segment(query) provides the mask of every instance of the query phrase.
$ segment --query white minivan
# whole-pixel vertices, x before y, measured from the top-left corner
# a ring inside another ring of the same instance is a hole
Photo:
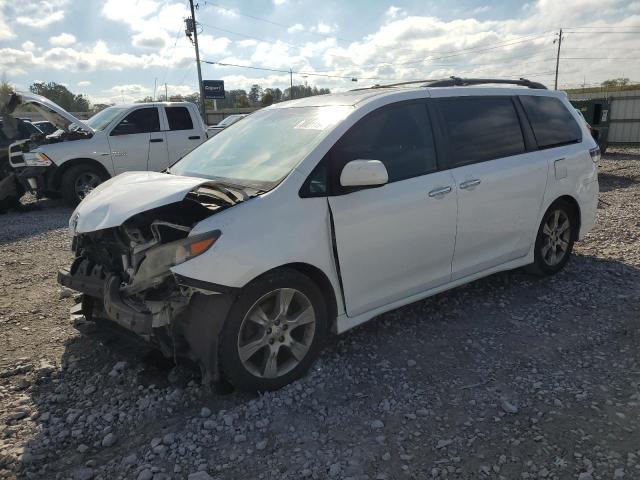
[[[258,111],[194,150],[164,173],[140,172],[123,174],[97,187],[80,204],[70,219],[75,259],[70,269],[59,271],[59,283],[84,293],[81,308],[87,318],[127,328],[168,354],[190,357],[201,365],[204,381],[224,379],[243,390],[274,390],[305,374],[330,332],[343,332],[382,313],[491,274],[524,266],[542,275],[557,273],[568,261],[574,244],[594,226],[598,192],[597,165],[601,152],[564,94],[528,81],[451,79],[443,81],[376,87],[285,102]]]

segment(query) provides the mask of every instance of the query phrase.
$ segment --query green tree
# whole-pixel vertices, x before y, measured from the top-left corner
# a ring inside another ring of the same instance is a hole
[[[82,95],[77,95],[72,93],[63,85],[52,82],[37,82],[32,84],[29,88],[31,92],[46,97],[68,111],[75,112],[88,112],[90,108],[90,103],[87,98]]]
[[[271,89],[266,89],[262,96],[261,103],[264,106],[268,106],[273,104],[274,102],[274,97],[272,92]]]
[[[252,86],[248,95],[248,99],[251,105],[255,105],[254,106],[259,104],[262,96],[262,87],[257,84],[252,85]]]
[[[630,84],[630,79],[625,77],[618,77],[620,78],[610,79],[606,80],[601,83],[602,87],[610,88],[613,87],[622,87]]]

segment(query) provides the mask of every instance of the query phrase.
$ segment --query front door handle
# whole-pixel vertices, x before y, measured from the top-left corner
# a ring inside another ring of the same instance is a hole
[[[161,138],[154,138],[150,140],[150,143],[154,143],[163,142],[163,139]]]
[[[466,189],[477,186],[478,185],[482,182],[481,181],[480,179],[472,179],[474,180],[469,180],[462,183],[458,186],[462,189]]]
[[[448,186],[444,187],[440,187],[430,191],[427,195],[432,198],[437,197],[441,197],[451,192],[452,190],[451,186]]]
[[[197,136],[189,136],[188,139],[191,140],[197,140],[201,138],[199,135],[195,135]]]

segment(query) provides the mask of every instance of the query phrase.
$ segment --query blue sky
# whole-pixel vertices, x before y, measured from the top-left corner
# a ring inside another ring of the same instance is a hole
[[[484,2],[476,0],[447,1],[305,0],[197,0],[202,59],[207,60],[308,73],[294,75],[294,83],[307,83],[337,91],[377,83],[452,76],[528,77],[552,85],[556,46],[552,43],[560,26],[568,32],[564,40],[560,74],[560,87],[597,83],[608,78],[624,76],[640,81],[640,0],[540,0],[527,3],[514,1]],[[88,95],[93,102],[115,103],[137,99],[153,93],[154,82],[167,83],[169,94],[193,92],[198,88],[193,46],[185,36],[183,19],[189,14],[187,0],[25,0],[17,1],[0,0],[0,74],[19,89],[26,89],[33,81],[54,81],[67,85],[71,91]],[[227,89],[249,88],[252,83],[281,88],[288,86],[289,74],[203,64],[203,79],[224,79]]]

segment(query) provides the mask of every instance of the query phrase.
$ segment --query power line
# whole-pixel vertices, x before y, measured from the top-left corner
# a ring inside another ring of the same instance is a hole
[[[302,75],[322,77],[333,78],[352,79],[356,76],[352,75],[348,76],[332,75],[314,72],[298,71],[286,70],[267,67],[261,67],[246,65],[242,65],[224,62],[201,60],[201,63],[204,63],[214,65],[249,69],[282,73],[293,73],[298,75]],[[381,77],[363,77],[357,76],[357,79],[368,80],[381,80]]]
[[[206,5],[209,5],[219,9],[225,11],[231,12],[232,14],[241,16],[273,25],[288,29],[294,28],[296,25],[289,25],[277,22],[267,19],[244,13],[238,10],[225,7],[216,3],[205,0],[202,2]],[[328,34],[324,34],[320,32],[315,32],[311,31],[303,30],[303,32],[309,34],[331,39],[331,38],[335,38],[335,39],[345,43],[351,43],[355,41]]]

